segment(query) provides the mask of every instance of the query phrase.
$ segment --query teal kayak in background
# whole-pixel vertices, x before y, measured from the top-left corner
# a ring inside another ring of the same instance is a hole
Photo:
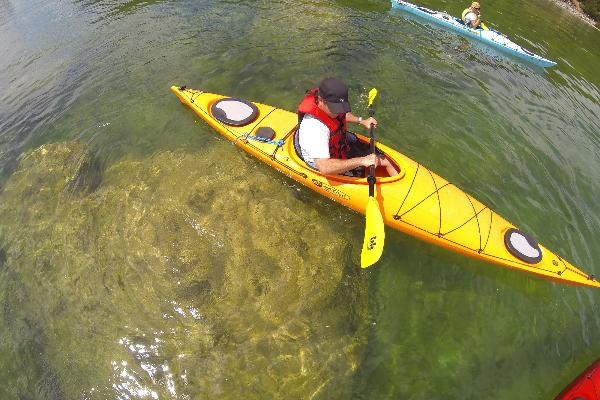
[[[460,33],[466,36],[477,40],[518,58],[544,68],[556,66],[557,63],[542,57],[524,48],[513,42],[501,33],[493,30],[479,29],[474,29],[465,25],[460,18],[453,17],[444,12],[435,11],[401,0],[392,0],[392,7],[399,10],[402,10]]]

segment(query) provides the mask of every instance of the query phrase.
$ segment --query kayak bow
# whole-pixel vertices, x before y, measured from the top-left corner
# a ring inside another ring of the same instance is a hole
[[[562,283],[600,288],[600,282],[552,252],[471,196],[410,158],[378,142],[377,147],[401,170],[400,174],[392,177],[386,176],[384,168],[377,168],[376,175],[375,199],[383,216],[384,223],[392,228],[453,251],[494,264],[526,272]],[[336,175],[324,175],[309,167],[299,156],[295,146],[297,114],[274,107],[186,88],[173,86],[171,90],[177,95],[181,102],[189,107],[222,135],[265,163],[311,189],[355,211],[365,214],[369,195],[367,178]],[[368,144],[368,137],[357,135],[360,140]]]

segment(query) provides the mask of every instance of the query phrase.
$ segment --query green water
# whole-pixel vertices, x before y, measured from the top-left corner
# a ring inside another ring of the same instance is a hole
[[[577,374],[600,355],[600,291],[561,285],[472,260],[388,230],[384,255],[376,267],[362,272],[358,266],[364,219],[266,168],[220,137],[177,101],[168,88],[178,84],[294,109],[305,91],[326,75],[336,75],[348,81],[355,113],[366,116],[365,95],[371,87],[379,88],[376,111],[379,138],[453,182],[587,272],[599,275],[600,195],[600,32],[546,0],[523,3],[513,0],[483,4],[483,16],[521,45],[560,64],[545,72],[392,10],[388,1],[81,1],[53,2],[0,0],[0,267],[0,399],[551,399]],[[433,0],[421,4],[458,15],[466,5]]]

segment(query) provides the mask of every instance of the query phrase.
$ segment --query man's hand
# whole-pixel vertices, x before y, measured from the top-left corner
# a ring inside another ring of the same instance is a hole
[[[377,167],[381,166],[386,167],[390,165],[391,165],[388,159],[383,156],[374,154],[370,154],[363,157],[361,157],[362,161],[362,166],[367,167],[374,165]]]
[[[364,126],[365,128],[370,129],[371,124],[373,124],[376,128],[377,124],[377,120],[375,118],[371,117],[368,118],[360,122],[360,124]]]

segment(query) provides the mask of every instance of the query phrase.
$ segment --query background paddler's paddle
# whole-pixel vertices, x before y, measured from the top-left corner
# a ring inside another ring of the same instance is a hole
[[[366,220],[365,233],[361,257],[361,267],[366,268],[377,262],[381,256],[383,251],[385,235],[383,218],[377,201],[375,198],[375,185],[376,181],[375,174],[375,165],[371,165],[368,178],[369,188],[369,196],[366,208]],[[373,87],[368,95],[369,116],[372,117],[374,114],[373,102],[377,94],[377,90]],[[370,144],[372,153],[376,155],[376,148],[374,134],[374,124],[370,125]]]

